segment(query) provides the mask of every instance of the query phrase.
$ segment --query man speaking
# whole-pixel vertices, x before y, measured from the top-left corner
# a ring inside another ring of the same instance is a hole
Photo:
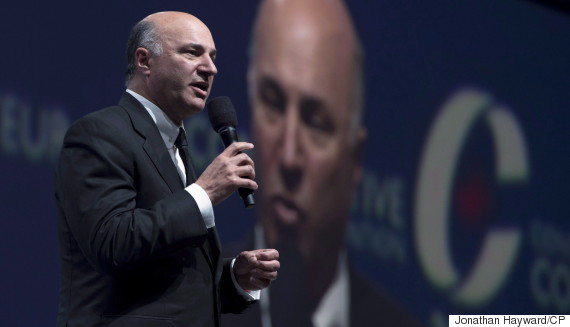
[[[224,321],[240,327],[347,327],[354,326],[414,327],[419,325],[401,306],[384,293],[376,290],[375,284],[361,276],[350,264],[345,242],[351,207],[362,172],[362,160],[366,131],[363,121],[364,83],[362,46],[348,9],[342,0],[265,0],[260,2],[254,26],[248,80],[251,109],[251,126],[255,141],[258,178],[264,186],[257,194],[256,225],[249,243],[256,247],[273,247],[279,250],[283,264],[278,283],[262,296],[259,306],[242,315],[224,317]]]
[[[57,173],[56,190],[61,258],[61,280],[57,326],[219,326],[220,313],[242,311],[259,298],[259,291],[276,278],[279,266],[277,250],[267,249],[242,252],[233,260],[220,258],[220,243],[215,225],[213,206],[223,201],[238,188],[257,189],[253,160],[244,151],[253,148],[251,143],[237,142],[228,147],[196,178],[193,165],[187,148],[183,120],[202,110],[217,72],[215,64],[216,48],[209,30],[200,20],[189,14],[177,12],[164,12],[148,16],[133,27],[127,46],[127,89],[116,106],[112,106],[83,117],[72,125],[65,137]]]

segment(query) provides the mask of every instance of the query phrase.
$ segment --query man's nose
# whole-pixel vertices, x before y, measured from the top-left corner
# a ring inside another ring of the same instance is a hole
[[[218,72],[217,68],[212,58],[206,55],[205,54],[204,58],[198,68],[201,73],[205,73],[205,74],[213,76],[217,74]]]
[[[303,166],[304,150],[303,145],[300,141],[301,132],[300,128],[299,117],[297,113],[289,108],[283,118],[282,142],[280,142],[279,159],[280,172],[284,182],[288,189],[295,189],[299,184],[303,175]]]

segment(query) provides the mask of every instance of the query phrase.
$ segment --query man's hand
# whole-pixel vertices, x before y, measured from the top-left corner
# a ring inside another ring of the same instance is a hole
[[[254,180],[255,176],[254,164],[253,161],[247,154],[239,152],[253,148],[253,144],[244,142],[235,142],[229,146],[217,157],[212,162],[205,170],[196,182],[208,195],[213,205],[215,205],[223,201],[236,190],[241,187],[255,190],[259,187]]]
[[[259,249],[261,250],[245,251],[240,253],[236,258],[233,269],[236,279],[241,288],[247,291],[251,291],[260,290],[269,286],[270,282],[277,278],[277,272],[280,266],[280,262],[278,261],[279,255],[278,251],[274,249]]]

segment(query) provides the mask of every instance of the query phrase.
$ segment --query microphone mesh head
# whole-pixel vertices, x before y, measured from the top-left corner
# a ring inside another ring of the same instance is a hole
[[[210,122],[214,130],[218,133],[221,128],[230,126],[237,127],[237,118],[235,110],[233,105],[229,97],[225,96],[221,96],[215,98],[208,101],[207,105],[207,109]]]

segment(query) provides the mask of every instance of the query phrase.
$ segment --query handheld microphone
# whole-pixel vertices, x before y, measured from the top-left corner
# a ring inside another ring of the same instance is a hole
[[[209,120],[213,128],[220,136],[224,145],[226,148],[233,143],[238,141],[236,126],[237,126],[237,116],[233,105],[229,97],[225,96],[222,96],[209,100],[207,104]],[[248,208],[255,206],[255,201],[253,196],[254,190],[246,188],[239,188],[238,191],[243,201],[245,207]]]

